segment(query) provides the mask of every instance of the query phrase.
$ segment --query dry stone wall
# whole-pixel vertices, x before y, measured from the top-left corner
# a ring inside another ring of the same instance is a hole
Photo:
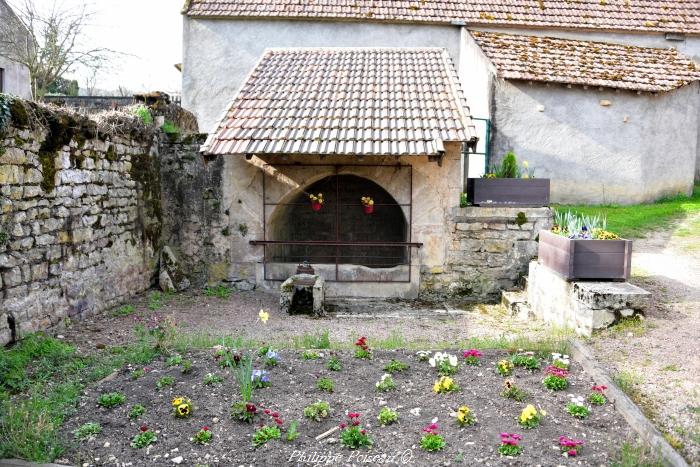
[[[156,258],[161,231],[160,185],[157,137],[132,116],[117,113],[100,122],[15,99],[12,104],[10,117],[0,128],[0,344],[5,344],[27,333],[43,329],[117,305],[150,286],[156,266]]]
[[[514,288],[527,273],[528,264],[537,254],[538,246],[537,242],[539,230],[551,228],[552,212],[550,208],[470,207],[454,208],[452,214],[452,235],[451,244],[447,245],[447,259],[444,267],[427,268],[421,272],[421,295],[426,298],[458,297],[475,300],[492,300],[499,299],[500,291]]]

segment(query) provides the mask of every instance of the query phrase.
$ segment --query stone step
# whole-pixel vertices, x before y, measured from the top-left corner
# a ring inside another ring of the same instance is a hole
[[[527,302],[527,293],[523,290],[518,290],[516,291],[503,291],[501,297],[501,303],[507,314],[514,317],[519,320],[527,321],[530,317],[530,308]]]

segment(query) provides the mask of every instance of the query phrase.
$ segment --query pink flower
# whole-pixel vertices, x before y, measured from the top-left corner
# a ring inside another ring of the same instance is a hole
[[[469,349],[463,353],[464,358],[471,357],[476,357],[478,358],[482,356],[482,354],[479,350],[475,349]]]
[[[200,429],[203,431],[209,431],[209,427],[208,426],[204,426]]]
[[[352,419],[357,418],[361,417],[359,413],[348,413],[348,417]]]
[[[284,423],[283,422],[281,419],[277,418],[276,417],[275,421],[278,426],[280,426]]]
[[[544,370],[547,374],[563,378],[565,378],[568,374],[567,370],[563,369],[550,365]]]
[[[271,415],[273,418],[277,418],[279,417],[279,413],[277,412],[272,412]]]
[[[367,434],[366,433],[366,429],[365,431],[364,429],[359,432],[363,435]]]
[[[264,412],[265,414],[269,415],[271,412],[271,410],[269,409],[265,409]]]
[[[593,392],[594,391],[599,392],[601,393],[607,389],[607,386],[603,385],[598,386],[594,385],[592,387]]]
[[[569,457],[574,457],[578,454],[577,453],[576,449],[570,449],[567,453]]]
[[[347,426],[347,424],[345,423],[341,423],[339,426],[340,429],[345,429]]]

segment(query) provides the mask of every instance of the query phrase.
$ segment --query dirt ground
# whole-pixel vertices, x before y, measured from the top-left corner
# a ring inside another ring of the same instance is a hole
[[[693,466],[700,466],[700,216],[694,216],[677,223],[667,230],[653,233],[646,238],[633,241],[633,282],[654,294],[654,305],[642,323],[615,327],[594,337],[593,344],[596,354],[618,378],[629,384],[634,399],[670,441]]]
[[[251,441],[258,424],[273,424],[269,417],[261,413],[251,425],[230,417],[230,405],[237,400],[237,390],[232,375],[218,366],[211,352],[194,352],[183,355],[193,362],[193,371],[183,375],[178,367],[168,367],[163,359],[151,364],[145,376],[134,381],[129,369],[123,369],[114,378],[89,388],[81,399],[78,412],[65,426],[68,432],[87,422],[100,422],[103,431],[93,439],[80,443],[69,456],[79,465],[173,465],[176,459],[184,465],[316,465],[302,460],[301,455],[310,456],[315,452],[336,460],[327,465],[363,465],[364,456],[369,456],[369,465],[379,465],[381,456],[396,456],[388,465],[607,465],[632,430],[610,404],[593,407],[591,415],[582,421],[573,417],[564,410],[570,393],[587,396],[593,383],[576,362],[572,362],[568,390],[553,392],[542,387],[543,370],[528,371],[518,367],[509,379],[531,394],[527,400],[519,402],[499,396],[505,379],[495,372],[495,362],[507,356],[506,351],[485,351],[480,367],[461,365],[454,379],[461,387],[461,392],[437,395],[431,390],[438,373],[425,362],[418,362],[413,351],[376,351],[372,360],[357,360],[349,350],[333,353],[343,364],[342,371],[330,371],[325,367],[331,354],[324,350],[318,360],[304,360],[301,351],[280,351],[281,362],[268,370],[273,387],[254,390],[252,402],[280,414],[285,430],[293,420],[299,421],[299,437],[292,443],[282,439],[269,441],[264,447],[254,448]],[[374,441],[372,448],[354,452],[342,446],[337,431],[320,442],[314,438],[345,421],[347,412],[360,412],[362,425]],[[435,418],[447,444],[441,452],[429,453],[419,448],[420,432]],[[394,375],[397,390],[379,393],[375,387],[391,358],[409,364],[409,369]],[[497,451],[501,432],[522,434],[523,453],[518,458],[502,458]],[[518,425],[517,417],[528,402],[548,412],[538,427],[526,430]],[[581,456],[567,459],[559,452],[558,441],[560,435],[585,440]],[[142,424],[157,432],[158,441],[149,448],[135,449],[128,445]],[[319,400],[330,403],[330,416],[317,422],[303,417],[304,407]],[[171,399],[177,396],[189,397],[195,406],[191,417],[183,419],[172,416]],[[449,413],[466,404],[473,410],[478,420],[475,425],[460,428]],[[101,393],[119,391],[126,396],[125,404],[109,409],[97,407],[96,400]],[[383,427],[378,423],[377,414],[384,405],[399,412],[399,423]],[[208,426],[214,437],[210,444],[201,447],[188,440],[203,425]],[[322,392],[315,386],[319,376],[334,380],[334,393]],[[225,377],[221,384],[206,387],[202,382],[203,375],[211,372]],[[134,404],[143,404],[146,413],[133,422],[126,416]],[[172,387],[156,390],[156,382],[166,374],[176,381]],[[254,367],[261,368],[262,362],[259,356]]]

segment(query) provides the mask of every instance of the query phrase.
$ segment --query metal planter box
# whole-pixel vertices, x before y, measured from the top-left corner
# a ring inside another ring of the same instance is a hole
[[[568,280],[590,279],[603,280],[616,280],[623,281],[629,279],[631,267],[632,241],[624,239],[614,240],[600,240],[570,239],[545,230],[539,232],[539,242],[538,261]]]
[[[468,200],[472,205],[487,206],[539,207],[549,206],[550,194],[550,180],[533,178],[529,179],[503,178],[469,178],[467,185]]]

